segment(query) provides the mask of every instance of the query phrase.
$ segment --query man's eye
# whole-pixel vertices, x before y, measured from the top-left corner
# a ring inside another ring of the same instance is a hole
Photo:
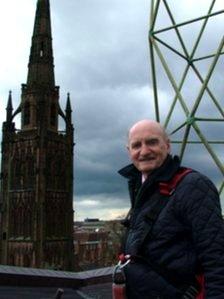
[[[151,139],[149,140],[145,143],[149,146],[153,146],[158,144],[158,139]]]
[[[136,149],[140,147],[142,145],[139,143],[135,143],[131,145],[132,150],[133,149]]]

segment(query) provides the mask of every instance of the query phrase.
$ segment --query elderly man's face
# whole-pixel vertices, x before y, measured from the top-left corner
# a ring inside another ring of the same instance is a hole
[[[159,124],[155,123],[143,122],[136,125],[130,130],[129,135],[129,139],[128,148],[131,160],[138,170],[145,176],[149,175],[153,170],[161,166],[170,151],[170,143],[168,139],[165,135]]]

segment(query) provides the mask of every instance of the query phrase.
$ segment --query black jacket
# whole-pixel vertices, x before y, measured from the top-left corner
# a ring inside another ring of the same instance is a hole
[[[152,173],[142,185],[141,182],[141,173],[131,164],[118,172],[128,179],[132,210],[127,225],[128,226],[124,250],[126,254],[139,255],[143,258],[131,263],[125,269],[127,281],[127,288],[128,298],[134,299],[153,298],[161,298],[170,299],[181,298],[182,294],[177,283],[173,283],[173,279],[169,280],[167,276],[173,277],[175,282],[175,277],[180,281],[188,283],[194,280],[196,273],[201,271],[205,274],[206,299],[224,299],[224,225],[221,213],[220,200],[216,189],[212,182],[206,177],[198,172],[194,171],[186,175],[177,186],[174,193],[167,199],[168,203],[163,209],[154,225],[150,236],[142,246],[142,235],[145,228],[145,216],[150,210],[158,199],[158,186],[159,182],[166,182],[170,180],[180,167],[179,158],[168,156],[163,165]],[[153,262],[153,266],[149,265]],[[162,275],[166,272],[167,275]]]

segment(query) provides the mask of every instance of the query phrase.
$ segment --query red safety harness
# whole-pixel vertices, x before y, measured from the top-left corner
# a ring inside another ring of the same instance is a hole
[[[113,299],[126,299],[125,290],[125,277],[123,269],[131,260],[136,260],[136,258],[128,255],[121,254],[119,257],[119,262],[115,269],[113,277]],[[159,182],[159,194],[165,197],[169,197],[174,193],[176,188],[178,184],[188,173],[192,172],[192,169],[188,168],[181,168],[173,177],[170,181],[166,182]],[[146,215],[148,226],[145,234],[142,239],[143,244],[145,240],[149,234],[151,230],[153,225],[158,217],[163,208],[166,205],[167,201],[164,201],[164,197],[162,200],[158,200],[158,205],[149,213],[151,214]],[[192,287],[189,288],[189,293],[187,298],[204,299],[205,297],[204,280],[204,276],[205,275],[201,274],[196,276],[197,283],[199,287],[199,292],[195,293],[195,290],[192,291]],[[115,278],[119,276],[119,279]],[[117,276],[118,271],[119,275]],[[192,293],[192,298],[191,296]]]

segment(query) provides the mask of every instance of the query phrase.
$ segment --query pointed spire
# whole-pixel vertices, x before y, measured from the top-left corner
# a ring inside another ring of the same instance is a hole
[[[70,100],[70,93],[67,93],[67,97],[66,110],[66,114],[71,113],[72,112]]]
[[[67,93],[67,100],[65,112],[66,112],[66,121],[67,125],[69,125],[70,127],[71,123],[71,118],[72,112],[70,100],[70,93]]]
[[[13,106],[12,105],[12,94],[11,89],[9,92],[8,101],[6,109],[7,113],[6,121],[8,122],[11,121],[12,117]]]
[[[27,85],[36,86],[47,87],[51,88],[55,86],[54,73],[53,55],[52,42],[51,23],[50,12],[50,5],[49,0],[37,0],[36,13],[33,34],[28,68],[28,72]]]

